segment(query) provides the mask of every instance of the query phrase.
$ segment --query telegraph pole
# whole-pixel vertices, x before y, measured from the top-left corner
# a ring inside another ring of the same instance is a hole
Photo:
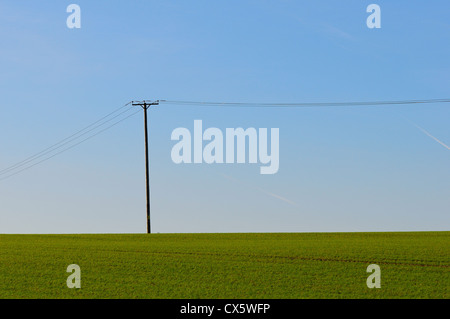
[[[153,101],[143,100],[145,101],[132,101],[132,106],[141,106],[144,111],[144,116],[145,138],[145,150],[146,172],[146,188],[147,210],[147,233],[149,234],[151,233],[150,212],[150,191],[149,168],[149,162],[148,139],[148,132],[147,109],[151,106],[155,105],[159,105],[159,100]]]

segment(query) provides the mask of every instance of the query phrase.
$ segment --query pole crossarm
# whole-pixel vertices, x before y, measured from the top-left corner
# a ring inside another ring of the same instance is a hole
[[[141,101],[132,101],[132,106],[140,106],[144,109],[148,109],[151,106],[155,105],[159,105],[160,101],[161,100],[143,100]]]

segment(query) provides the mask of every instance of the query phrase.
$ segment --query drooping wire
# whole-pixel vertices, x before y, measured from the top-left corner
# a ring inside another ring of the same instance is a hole
[[[9,175],[0,178],[0,181],[2,181],[18,174],[46,161],[73,148],[86,141],[91,139],[105,131],[133,116],[140,112],[140,110],[139,110],[135,112],[122,119],[103,129],[72,145],[48,157],[44,158],[44,159],[26,167]]]
[[[372,106],[395,105],[429,104],[444,103],[450,103],[450,99],[425,99],[421,100],[405,100],[383,101],[364,101],[342,102],[329,102],[307,103],[266,103],[244,102],[218,102],[196,101],[161,100],[161,103],[195,106],[209,106],[240,107],[331,107],[354,106]]]
[[[128,105],[132,102],[130,102],[117,109],[73,134],[48,147],[41,151],[15,164],[4,169],[0,170],[0,176],[4,175],[19,168],[24,166],[31,162],[57,150],[64,146],[97,129],[110,122],[121,115],[131,110],[131,108],[127,108],[126,110],[121,112],[113,117],[108,119],[107,118],[121,110]],[[102,121],[106,119],[106,121]]]
[[[0,171],[0,181],[18,174],[73,148],[78,145],[94,137],[116,125],[134,115],[140,111],[138,111],[128,116],[74,144],[56,153],[28,166],[26,165],[55,151],[110,122],[131,109],[129,108],[115,116],[103,122],[101,122],[133,102],[131,101],[75,133],[67,137],[47,148],[15,164]],[[334,102],[304,103],[267,103],[245,102],[215,102],[164,100],[158,100],[160,103],[191,106],[213,106],[236,107],[332,107],[355,106],[372,106],[395,105],[430,104],[443,103],[450,103],[450,99],[425,99],[421,100],[407,100],[385,101]],[[16,170],[24,166],[25,167],[16,172]],[[1,178],[2,175],[6,175],[5,177]]]

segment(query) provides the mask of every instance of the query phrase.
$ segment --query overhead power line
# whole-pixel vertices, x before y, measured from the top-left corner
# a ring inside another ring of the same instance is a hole
[[[309,103],[267,103],[245,102],[211,102],[187,101],[165,100],[156,100],[132,101],[124,105],[82,129],[37,153],[15,164],[4,169],[0,170],[0,181],[10,178],[65,152],[89,140],[140,112],[140,110],[120,119],[98,131],[102,127],[108,123],[128,112],[131,108],[121,111],[125,107],[129,105],[142,107],[144,111],[144,116],[146,168],[146,186],[147,208],[147,233],[151,233],[150,214],[150,195],[149,172],[148,133],[147,111],[150,106],[157,105],[161,103],[174,105],[195,106],[228,107],[335,107],[358,106],[374,106],[397,105],[431,104],[444,103],[450,103],[450,99],[426,99],[422,100],[407,100],[387,101],[331,102]],[[81,138],[87,135],[87,137]]]
[[[119,120],[96,133],[95,131],[123,115],[131,110],[131,108],[125,108],[131,104],[135,105],[134,101],[130,101],[80,130],[73,134],[19,162],[4,169],[0,170],[0,181],[18,174],[69,150],[109,129],[132,116],[138,113],[136,112]],[[286,103],[282,102],[270,103],[244,102],[222,102],[200,101],[178,100],[157,100],[151,103],[158,103],[170,105],[198,106],[225,107],[335,107],[358,106],[374,106],[397,105],[431,104],[446,103],[450,103],[450,98],[444,99],[399,100],[363,101],[335,102],[314,102]],[[139,101],[143,103],[152,101]],[[86,138],[79,140],[86,135]]]
[[[40,152],[35,154],[24,160],[0,171],[0,176],[24,166],[31,162],[35,161],[37,159],[44,157],[44,156],[53,152],[75,141],[93,131],[99,128],[115,119],[121,115],[129,111],[130,109],[124,111],[102,123],[99,124],[86,131],[82,130],[59,142],[47,148]]]
[[[198,106],[212,106],[235,107],[334,107],[357,106],[372,106],[395,105],[403,105],[426,104],[446,103],[450,103],[450,98],[446,99],[434,99],[412,100],[364,101],[334,102],[319,102],[307,103],[303,102],[299,103],[267,103],[245,102],[219,102],[195,101],[173,100],[160,100],[161,103],[175,105]]]
[[[73,148],[86,141],[91,139],[105,131],[113,127],[131,117],[139,112],[139,110],[117,121],[103,129],[94,133],[72,145],[68,145],[69,144],[78,140],[87,134],[103,126],[123,114],[132,109],[127,107],[127,110],[97,125],[95,125],[123,108],[124,107],[132,103],[130,102],[89,125],[83,129],[38,153],[31,156],[26,159],[0,171],[0,181],[7,179],[33,167],[48,160]],[[60,149],[66,145],[67,147],[51,155],[50,154]],[[34,162],[46,155],[50,155],[37,162]],[[83,132],[90,127],[90,130]]]
[[[112,118],[107,120],[102,123],[101,122],[124,108],[132,102],[129,102],[110,113],[106,115],[73,134],[46,148],[40,152],[36,153],[17,163],[4,169],[0,170],[0,175],[7,173],[23,166],[41,157],[58,149],[96,129],[111,121],[124,113],[128,112],[131,108],[127,108],[122,112]],[[101,123],[97,125],[97,123]]]

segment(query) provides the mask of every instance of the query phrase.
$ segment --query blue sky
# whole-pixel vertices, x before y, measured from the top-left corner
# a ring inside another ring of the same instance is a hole
[[[144,99],[243,102],[326,102],[450,98],[450,26],[448,1],[330,1],[241,1],[1,1],[0,9],[0,169],[10,166],[75,132],[131,100]],[[191,107],[161,104],[150,111],[150,135],[152,218],[153,232],[292,232],[450,230],[450,150],[420,130],[417,125],[446,145],[450,145],[449,106],[444,104],[402,106],[280,109]],[[0,183],[0,233],[124,233],[145,232],[145,188],[143,134],[143,119],[141,113],[89,141],[44,163]],[[194,119],[202,119],[204,127],[280,128],[280,169],[276,175],[259,175],[259,164],[203,164],[175,165],[171,159],[171,132],[178,127],[193,129]],[[381,29],[368,29],[366,7],[373,2],[381,6]],[[68,29],[66,8],[71,2],[81,6],[81,29]]]

